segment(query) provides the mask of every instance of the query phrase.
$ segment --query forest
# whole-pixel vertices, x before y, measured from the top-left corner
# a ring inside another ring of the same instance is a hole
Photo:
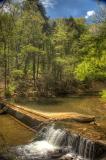
[[[78,0],[55,0],[0,0],[0,160],[106,160],[106,5],[105,0]],[[55,12],[54,15],[58,13],[56,19],[48,15],[53,13],[53,8]],[[64,12],[69,9],[68,18]],[[74,11],[77,11],[78,15],[74,17]],[[49,8],[46,7],[49,3]]]
[[[85,18],[74,18],[70,16],[70,18],[63,18],[51,19],[47,17],[46,12],[43,6],[39,0],[26,0],[21,3],[7,2],[6,7],[0,8],[0,82],[1,86],[0,91],[1,96],[10,97],[20,96],[23,97],[50,97],[63,95],[70,94],[83,94],[89,91],[93,84],[99,82],[105,84],[106,80],[106,9],[101,7],[98,12],[92,19],[90,22],[87,22]],[[101,90],[103,97],[106,97],[106,90]]]

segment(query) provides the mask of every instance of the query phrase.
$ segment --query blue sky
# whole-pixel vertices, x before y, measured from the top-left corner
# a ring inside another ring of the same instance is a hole
[[[84,17],[88,18],[94,14],[95,14],[98,9],[100,5],[100,3],[95,0],[41,0],[46,9],[47,15],[52,18],[65,17],[73,16],[74,17]],[[99,1],[101,0],[97,0]]]
[[[85,17],[87,19],[92,16],[95,15],[98,10],[100,6],[100,5],[104,5],[106,1],[106,0],[40,0],[44,6],[46,10],[47,14],[48,17],[52,18],[69,17],[71,16],[76,17]],[[0,0],[0,3],[4,1],[5,0]],[[13,0],[16,1],[24,1],[22,0]],[[106,8],[106,5],[105,6]]]

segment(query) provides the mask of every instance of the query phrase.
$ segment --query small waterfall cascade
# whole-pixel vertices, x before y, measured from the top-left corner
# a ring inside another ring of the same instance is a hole
[[[61,155],[62,157],[63,155],[63,160],[65,159],[64,157],[74,157],[73,160],[98,160],[94,157],[98,156],[97,153],[98,153],[96,148],[95,147],[95,143],[91,141],[76,134],[71,134],[65,130],[61,129],[55,129],[55,127],[53,124],[52,126],[46,127],[42,129],[39,133],[42,140],[38,141],[34,141],[31,143],[27,145],[23,146],[19,146],[17,149],[18,152],[17,152],[20,157],[25,157],[25,160],[33,160],[31,159],[41,160],[45,159],[46,160],[55,160],[55,158],[53,159],[49,157],[54,154],[58,152],[56,151],[61,151]]]
[[[66,136],[66,132],[63,130],[59,129],[55,129],[54,126],[52,126],[47,130],[45,138],[46,140],[47,141],[51,144],[55,146],[59,146],[57,147],[63,146],[63,144],[65,141]]]
[[[68,146],[72,147],[71,148],[71,151],[84,158],[85,159],[94,160],[95,147],[94,142],[91,141],[78,135],[74,134],[70,135],[69,134],[68,141]]]

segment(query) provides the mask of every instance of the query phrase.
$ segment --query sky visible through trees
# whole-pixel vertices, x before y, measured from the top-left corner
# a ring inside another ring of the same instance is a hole
[[[7,7],[11,9],[4,10],[7,4],[4,4],[3,8],[0,15],[0,82],[3,83],[5,96],[11,96],[15,95],[20,96],[27,96],[31,94],[34,96],[51,96],[70,93],[77,93],[81,90],[85,91],[85,90],[91,86],[92,82],[101,81],[105,84],[106,76],[106,21],[106,10],[105,6],[99,8],[98,13],[94,10],[86,10],[86,15],[80,18],[80,14],[74,17],[71,16],[62,18],[51,19],[46,16],[46,11],[40,0],[33,1],[26,0],[21,3],[16,3],[10,2]],[[90,18],[92,17],[91,23],[86,23],[86,19]],[[59,4],[61,9],[61,5],[66,6],[62,3]],[[48,14],[48,6],[45,6],[47,11]],[[56,7],[55,3],[53,10]],[[96,4],[97,6],[96,2],[91,2]],[[46,1],[47,3],[50,1]],[[49,9],[51,8],[49,5]]]

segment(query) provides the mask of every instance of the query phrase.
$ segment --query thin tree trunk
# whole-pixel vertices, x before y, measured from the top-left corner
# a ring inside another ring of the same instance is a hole
[[[36,86],[36,68],[35,63],[36,65],[36,59],[34,54],[33,59],[33,76],[34,86],[34,90]]]
[[[37,66],[37,77],[38,79],[39,71],[39,62],[40,58],[38,54]]]
[[[7,84],[7,61],[6,48],[6,43],[4,41],[4,92],[6,97]]]

